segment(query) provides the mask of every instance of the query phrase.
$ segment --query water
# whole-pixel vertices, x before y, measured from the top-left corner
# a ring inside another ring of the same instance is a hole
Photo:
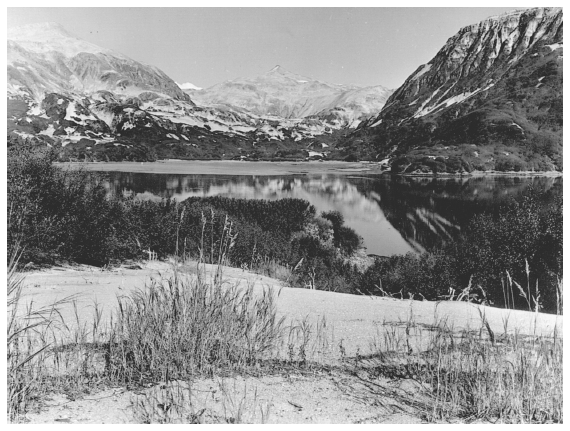
[[[259,176],[186,175],[116,172],[104,172],[108,179],[106,184],[110,193],[134,193],[138,198],[149,199],[174,198],[180,201],[193,196],[221,196],[238,198],[275,200],[288,197],[305,199],[315,206],[318,211],[338,210],[344,215],[345,223],[362,236],[368,253],[383,256],[422,251],[455,239],[474,214],[496,209],[531,186],[551,197],[562,192],[562,177],[484,177],[443,179],[376,176],[307,175]]]

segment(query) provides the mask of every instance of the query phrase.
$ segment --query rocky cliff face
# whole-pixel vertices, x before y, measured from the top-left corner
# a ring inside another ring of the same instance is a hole
[[[563,17],[561,8],[535,8],[496,16],[462,29],[452,37],[429,63],[419,67],[389,99],[380,114],[364,122],[352,142],[354,147],[368,145],[376,158],[390,160],[393,170],[400,172],[460,171],[473,169],[524,170],[543,170],[562,169],[562,75]]]

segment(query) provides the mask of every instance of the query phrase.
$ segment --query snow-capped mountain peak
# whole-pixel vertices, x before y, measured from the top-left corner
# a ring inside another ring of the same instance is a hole
[[[77,93],[90,94],[103,90],[132,97],[148,91],[182,100],[189,100],[188,96],[160,69],[136,61],[124,55],[78,38],[70,34],[61,24],[49,22],[33,24],[8,29],[8,84],[10,89],[25,93],[37,100],[41,100],[47,93],[73,94]]]
[[[360,128],[371,132],[382,145],[376,148],[378,157],[399,156],[394,163],[403,172],[426,172],[432,169],[448,169],[547,170],[561,167],[562,148],[562,96],[563,16],[561,8],[531,8],[493,16],[458,30],[428,63],[417,68],[392,95],[379,115],[361,124]],[[441,160],[453,160],[448,168],[429,164],[437,158]],[[506,146],[508,151],[497,150]]]
[[[377,87],[367,97],[359,86],[331,84],[291,72],[278,64],[267,72],[252,78],[239,78],[221,83],[192,94],[193,100],[203,106],[209,106],[222,105],[233,108],[244,109],[257,115],[267,115],[285,118],[301,118],[318,115],[323,115],[344,125],[352,125],[354,121],[379,112],[391,91],[385,88],[385,96],[380,94]],[[342,111],[337,109],[333,112],[329,112],[350,98],[351,105],[348,110]],[[353,96],[348,97],[351,92],[356,92]]]
[[[28,51],[36,53],[58,52],[66,57],[72,57],[83,52],[93,54],[105,53],[123,59],[128,58],[123,55],[101,47],[94,44],[78,38],[67,31],[61,24],[53,22],[47,22],[45,23],[36,23],[12,28],[8,30],[8,40],[13,41]]]
[[[202,87],[199,87],[189,82],[184,83],[180,83],[176,82],[177,85],[183,90],[202,90]]]
[[[43,22],[39,23],[29,24],[17,27],[8,28],[8,39],[15,40],[26,40],[39,42],[55,38],[70,37],[76,38],[72,35],[60,24],[55,22]]]

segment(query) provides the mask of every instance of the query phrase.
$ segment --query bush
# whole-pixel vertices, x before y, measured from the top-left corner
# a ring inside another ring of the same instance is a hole
[[[99,265],[107,263],[109,255],[114,255],[116,243],[113,237],[115,232],[114,225],[116,219],[120,219],[121,208],[106,198],[106,191],[98,176],[82,171],[63,170],[53,165],[55,154],[51,152],[37,152],[30,149],[9,150],[8,165],[8,250],[10,254],[19,241],[23,249],[21,261],[26,262],[30,261],[51,263],[58,258],[65,258],[84,263]]]
[[[472,275],[474,283],[482,285],[496,304],[504,305],[502,284],[507,280],[506,272],[521,284],[529,284],[535,291],[538,286],[542,296],[542,305],[546,311],[555,311],[557,278],[562,276],[562,202],[561,197],[555,199],[554,203],[551,207],[545,208],[538,193],[531,188],[519,201],[514,201],[499,211],[496,215],[486,214],[475,217],[468,226],[462,240],[458,245],[458,255],[463,283]],[[516,302],[520,308],[526,308],[526,301],[517,295]],[[530,273],[527,280],[527,262]]]
[[[321,213],[321,217],[331,222],[334,234],[334,245],[347,255],[349,256],[362,247],[362,238],[352,229],[344,225],[344,217],[339,211],[330,211]]]
[[[378,260],[363,273],[361,288],[367,294],[385,294],[407,296],[420,295],[429,300],[437,300],[452,293],[457,294],[470,284],[480,298],[499,306],[514,306],[521,309],[536,308],[528,294],[538,299],[540,311],[556,312],[558,308],[557,292],[562,274],[562,199],[557,197],[551,207],[545,207],[538,193],[531,189],[519,199],[502,208],[495,214],[488,213],[475,216],[457,241],[435,250],[420,254],[410,254]],[[509,277],[525,287],[526,299],[516,291],[513,299],[507,301],[504,290]]]
[[[192,198],[180,203],[168,198],[159,202],[138,200],[121,196],[109,197],[101,179],[98,175],[82,171],[64,170],[54,165],[55,156],[53,152],[30,149],[9,152],[8,181],[8,244],[9,252],[19,241],[24,248],[21,263],[51,264],[64,260],[101,266],[134,258],[141,258],[151,251],[161,258],[173,255],[195,257],[209,263],[216,263],[227,226],[231,224],[234,235],[232,248],[227,256],[231,265],[254,268],[258,263],[272,260],[277,264],[293,267],[303,255],[310,259],[321,257],[326,267],[334,267],[341,254],[348,256],[360,246],[360,238],[350,229],[344,227],[342,215],[330,216],[335,220],[334,229],[330,221],[315,215],[315,208],[306,201],[298,199],[285,199],[277,201],[236,199],[222,197]],[[314,241],[300,241],[293,245],[301,233],[314,237]]]
[[[444,296],[449,294],[450,288],[455,289],[460,287],[454,273],[455,265],[454,259],[449,255],[441,251],[429,253],[423,253],[419,255],[412,253],[390,257],[386,259],[379,259],[363,273],[361,286],[365,294],[383,295],[387,294],[403,298],[416,297],[416,299],[424,298],[428,300],[440,300]]]

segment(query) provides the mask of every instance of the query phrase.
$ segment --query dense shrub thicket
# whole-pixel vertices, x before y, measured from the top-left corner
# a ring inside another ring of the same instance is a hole
[[[273,201],[236,199],[223,197],[191,198],[181,203],[174,200],[148,201],[122,197],[109,197],[100,177],[92,173],[64,170],[53,165],[53,153],[21,149],[8,152],[8,257],[18,245],[22,252],[20,263],[50,264],[64,260],[101,266],[146,256],[149,250],[162,258],[172,255],[198,257],[208,263],[217,263],[224,246],[233,245],[225,255],[231,265],[258,269],[268,264],[289,269],[289,281],[294,285],[341,292],[423,298],[434,300],[456,295],[469,285],[479,299],[496,305],[535,309],[536,305],[530,297],[536,298],[542,310],[554,312],[560,304],[556,296],[562,274],[562,197],[558,196],[550,203],[531,189],[519,199],[495,212],[475,216],[457,241],[422,254],[410,254],[379,259],[363,272],[352,264],[355,252],[361,248],[362,240],[353,230],[345,226],[342,214],[332,211],[317,215],[315,208],[306,201],[295,199]],[[525,288],[527,300],[511,282],[514,292],[506,299],[505,290],[509,276]]]
[[[9,256],[18,243],[24,251],[20,263],[48,264],[64,260],[101,266],[130,259],[143,257],[150,251],[163,258],[171,255],[201,257],[206,263],[216,263],[223,245],[233,244],[226,257],[232,265],[254,267],[263,261],[296,268],[292,281],[299,285],[351,292],[351,283],[355,280],[353,267],[346,262],[361,245],[361,238],[352,230],[346,227],[341,213],[329,213],[318,216],[314,207],[304,200],[286,199],[277,201],[245,200],[219,197],[191,198],[181,203],[169,199],[159,202],[109,196],[99,175],[81,171],[68,171],[53,165],[56,156],[50,151],[40,152],[30,149],[11,150],[8,158],[8,238]]]
[[[506,291],[513,296],[515,307],[525,309],[537,307],[532,298],[537,298],[543,311],[556,312],[558,283],[562,276],[562,196],[555,197],[553,204],[547,205],[538,193],[530,188],[521,198],[501,208],[496,214],[488,213],[475,216],[457,241],[442,248],[421,254],[409,254],[376,261],[362,276],[361,289],[368,294],[401,294],[403,298],[416,295],[432,300],[444,298],[452,292],[457,295],[471,283],[471,291],[481,299],[502,307],[507,305]],[[528,299],[523,297],[514,283],[509,285],[509,276],[521,285]]]

